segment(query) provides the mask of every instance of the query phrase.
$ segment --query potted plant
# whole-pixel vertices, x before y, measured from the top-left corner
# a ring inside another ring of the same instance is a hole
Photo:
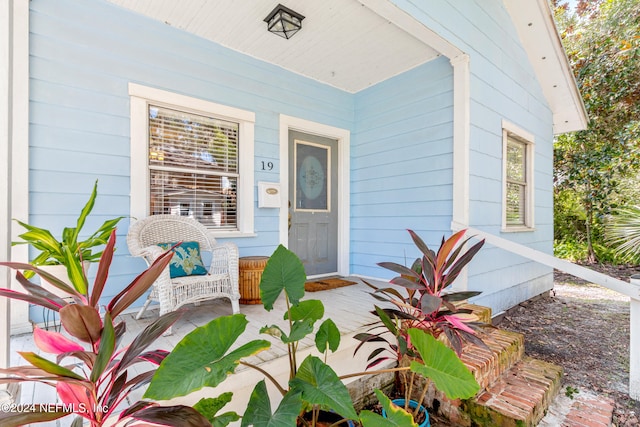
[[[113,256],[116,236],[113,230],[102,254],[93,286],[90,290],[78,291],[87,280],[85,276],[72,288],[59,279],[29,264],[4,262],[0,264],[17,270],[16,277],[27,293],[0,288],[0,296],[26,301],[58,312],[64,334],[35,328],[33,334],[34,342],[41,351],[55,356],[55,362],[32,352],[20,352],[29,365],[1,369],[0,384],[36,381],[55,387],[61,403],[53,405],[25,404],[18,411],[0,412],[0,426],[9,427],[54,420],[73,414],[78,415],[71,426],[80,427],[87,420],[92,427],[104,426],[108,418],[115,415],[131,391],[149,382],[155,370],[153,366],[160,364],[169,352],[162,350],[148,350],[149,346],[181,316],[181,311],[166,313],[147,327],[127,346],[118,348],[126,327],[124,321],[116,320],[124,310],[145,293],[170,261],[173,255],[170,251],[159,258],[107,304],[102,316],[99,304]],[[138,419],[165,425],[211,426],[209,419],[193,408],[182,406],[163,407],[159,411],[156,403],[147,401],[136,403],[120,413],[119,418],[123,423]],[[45,279],[58,289],[68,295],[69,299],[62,298],[26,279],[21,270],[31,271]],[[134,365],[140,366],[134,375],[128,369]],[[152,367],[145,371],[143,363],[150,363]]]
[[[160,365],[144,396],[158,401],[185,395],[206,386],[215,387],[240,363],[261,372],[282,394],[282,399],[274,412],[268,396],[264,379],[257,383],[251,395],[248,407],[242,419],[242,426],[259,425],[287,426],[302,425],[319,426],[322,410],[331,410],[338,414],[338,420],[356,420],[358,416],[346,387],[335,372],[326,362],[328,351],[335,351],[339,346],[340,334],[334,322],[327,318],[320,326],[315,335],[315,343],[318,350],[325,355],[324,360],[311,354],[300,362],[298,349],[301,340],[314,331],[314,326],[324,315],[324,306],[320,300],[303,300],[306,277],[303,265],[294,253],[280,245],[269,259],[263,273],[260,285],[261,302],[267,311],[272,310],[275,302],[282,294],[286,307],[282,317],[289,328],[272,325],[262,327],[261,332],[276,338],[286,346],[289,366],[287,380],[283,383],[261,368],[242,360],[243,354],[237,351],[228,352],[244,329],[243,318],[238,314],[217,319],[187,335]],[[251,345],[261,346],[264,350],[270,346],[269,341],[255,342]],[[194,343],[210,343],[206,347]],[[217,322],[225,323],[223,330]]]
[[[388,303],[387,307],[374,306],[373,314],[379,318],[368,332],[359,334],[354,337],[361,341],[356,352],[367,342],[381,342],[384,346],[374,350],[369,357],[368,369],[386,361],[393,360],[399,366],[406,365],[408,360],[422,360],[427,364],[425,358],[433,356],[416,350],[415,330],[419,330],[432,337],[435,343],[442,344],[438,340],[443,333],[455,353],[456,362],[440,345],[429,343],[434,352],[438,352],[438,359],[449,360],[457,366],[464,366],[458,357],[465,341],[487,347],[475,333],[482,326],[470,310],[458,308],[454,303],[476,296],[481,292],[445,292],[484,244],[480,241],[464,251],[468,239],[464,239],[465,230],[455,233],[447,239],[443,238],[437,253],[430,249],[416,233],[409,229],[413,242],[422,253],[422,257],[417,259],[410,268],[396,263],[384,262],[377,264],[400,274],[389,282],[397,287],[379,288],[365,281],[373,290],[372,296],[382,302]],[[417,372],[412,369],[410,373],[406,371],[397,371],[397,384],[404,394],[402,402],[407,411],[411,405],[412,388]],[[448,385],[434,382],[436,388],[446,394],[448,398],[469,398],[472,387],[465,390],[447,390]],[[422,402],[429,386],[427,380],[417,402]],[[417,405],[413,411],[416,415],[420,410]],[[462,374],[468,379],[470,374]]]
[[[314,343],[324,358],[309,355],[300,363],[298,349],[302,339],[314,332],[314,325],[324,316],[324,307],[321,301],[304,299],[304,285],[306,278],[303,265],[295,254],[280,245],[270,258],[264,270],[260,286],[261,300],[266,310],[272,310],[277,299],[283,297],[285,305],[283,319],[288,328],[272,325],[263,327],[260,331],[276,338],[287,347],[288,374],[285,381],[280,381],[262,368],[242,360],[247,347],[259,351],[270,347],[269,341],[253,341],[233,351],[235,342],[245,329],[246,321],[240,314],[218,318],[188,334],[160,364],[144,396],[154,400],[167,400],[188,394],[205,387],[217,387],[240,363],[259,371],[275,386],[283,397],[275,409],[268,396],[265,379],[256,384],[242,420],[242,426],[336,425],[358,419],[366,427],[372,427],[389,424],[368,410],[357,415],[347,389],[343,382],[347,377],[373,374],[388,371],[412,372],[432,378],[436,386],[454,395],[466,396],[477,391],[477,383],[453,351],[421,330],[409,331],[416,343],[414,352],[424,360],[407,366],[375,371],[359,372],[339,377],[327,362],[328,351],[337,351],[341,334],[332,319],[326,319],[316,330]],[[398,426],[414,426],[411,416],[394,407],[389,400],[379,396],[383,405]],[[321,425],[321,414],[336,412],[337,418]]]
[[[58,266],[62,269],[66,269],[66,274],[69,278],[68,284],[73,284],[79,293],[86,293],[87,281],[83,270],[87,268],[83,263],[97,262],[103,253],[102,249],[96,252],[95,248],[106,244],[110,236],[115,229],[118,223],[123,217],[106,220],[103,224],[86,239],[80,240],[80,234],[87,218],[94,206],[97,195],[97,189],[98,181],[96,181],[89,199],[82,209],[74,227],[65,227],[62,232],[60,241],[55,237],[51,231],[16,220],[14,220],[28,231],[18,235],[23,241],[11,243],[13,245],[28,244],[41,252],[29,264],[42,267],[49,266]],[[35,272],[26,269],[25,278],[31,278]],[[52,274],[60,278],[62,274],[54,270]],[[55,287],[49,289],[55,291]]]

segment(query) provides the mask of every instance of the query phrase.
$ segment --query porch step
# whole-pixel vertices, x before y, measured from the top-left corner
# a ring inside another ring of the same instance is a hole
[[[473,399],[465,401],[447,399],[444,395],[434,389],[430,390],[425,401],[432,411],[445,418],[454,425],[464,427],[536,427],[546,413],[551,403],[557,395],[561,385],[562,367],[524,356],[524,335],[499,329],[487,328],[482,338],[489,349],[473,345],[466,345],[460,358],[474,375],[481,388],[481,392]],[[463,308],[470,308],[485,323],[490,323],[491,311],[483,307],[467,305]],[[578,427],[579,425],[552,424],[544,427]]]
[[[464,348],[460,358],[474,375],[482,390],[497,380],[524,356],[524,336],[518,333],[497,329],[489,329],[481,337],[489,349],[473,345],[468,345]]]
[[[497,381],[483,391],[474,399],[463,404],[464,412],[470,416],[471,424],[475,426],[530,427],[536,426],[544,416],[550,404],[559,391],[562,374],[562,368],[553,364],[531,358],[525,357],[507,372]]]

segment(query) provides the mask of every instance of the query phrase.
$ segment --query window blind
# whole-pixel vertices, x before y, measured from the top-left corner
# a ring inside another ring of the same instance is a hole
[[[237,229],[238,149],[239,124],[207,116],[151,105],[149,109],[149,142],[150,214],[165,213],[193,217],[211,228],[230,229]]]

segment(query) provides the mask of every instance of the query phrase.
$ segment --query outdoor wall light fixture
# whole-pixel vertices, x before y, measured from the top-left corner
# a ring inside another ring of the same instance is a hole
[[[300,30],[302,26],[301,22],[305,17],[298,13],[280,4],[278,4],[268,16],[263,20],[267,23],[269,31],[286,39],[290,38]]]

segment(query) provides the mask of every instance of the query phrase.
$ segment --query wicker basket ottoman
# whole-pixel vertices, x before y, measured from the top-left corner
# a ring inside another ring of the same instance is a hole
[[[248,256],[239,258],[239,278],[240,304],[261,304],[259,285],[261,280],[262,274],[269,258],[268,256]]]

